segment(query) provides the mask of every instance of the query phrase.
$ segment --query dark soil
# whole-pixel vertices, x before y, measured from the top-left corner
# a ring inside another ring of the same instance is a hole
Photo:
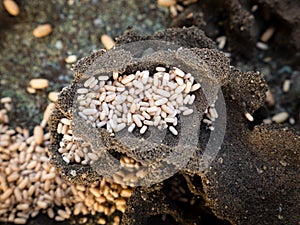
[[[162,183],[149,188],[137,188],[129,202],[122,224],[258,224],[298,224],[300,220],[299,216],[300,186],[299,170],[300,160],[299,152],[300,148],[300,66],[299,42],[300,34],[300,2],[296,0],[290,1],[260,0],[244,1],[232,0],[226,1],[206,0],[187,6],[177,17],[172,19],[167,9],[156,6],[155,1],[85,1],[55,1],[16,1],[22,10],[19,17],[10,17],[0,3],[0,97],[7,96],[13,97],[15,107],[12,113],[15,119],[12,126],[16,125],[31,128],[40,122],[43,110],[47,104],[47,93],[51,91],[60,91],[62,87],[69,85],[75,76],[64,60],[67,55],[75,54],[80,58],[88,55],[94,50],[102,48],[99,38],[104,32],[114,37],[121,35],[129,25],[141,36],[131,31],[117,40],[120,44],[148,38],[171,40],[189,48],[216,48],[215,40],[221,36],[226,36],[227,42],[223,51],[230,54],[231,65],[236,66],[225,72],[227,82],[223,84],[222,89],[226,101],[227,113],[227,125],[225,139],[216,159],[207,172],[203,173],[194,168],[192,162],[185,170]],[[50,87],[33,95],[26,92],[29,80],[38,77],[49,78]],[[280,125],[263,125],[262,121],[281,111],[287,111],[295,123],[288,121]],[[36,25],[48,22],[55,28],[50,36],[36,40],[32,35],[32,31]],[[275,33],[267,43],[269,50],[263,50],[256,47],[262,33],[271,26],[275,26]],[[173,186],[183,188],[184,192],[181,197],[193,200],[193,204],[188,204],[173,198],[171,190]],[[264,94],[267,84],[276,101],[274,105],[266,104]],[[291,90],[284,94],[282,90],[282,83],[289,78],[292,82]],[[249,122],[243,115],[246,110],[254,116],[254,122]],[[171,26],[176,29],[158,32],[151,36],[155,32]],[[202,54],[212,54],[213,50],[202,50]],[[40,217],[29,224],[40,224]],[[81,168],[83,174],[88,172],[89,168]],[[195,28],[182,30],[182,26]],[[261,75],[253,72],[244,71],[260,71]],[[66,175],[69,168],[64,171]],[[89,176],[93,180],[97,178]]]

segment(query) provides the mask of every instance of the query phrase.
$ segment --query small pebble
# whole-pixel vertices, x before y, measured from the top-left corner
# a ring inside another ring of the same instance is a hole
[[[61,40],[57,40],[59,41],[56,41],[55,46],[56,49],[61,50],[63,48],[63,44]]]

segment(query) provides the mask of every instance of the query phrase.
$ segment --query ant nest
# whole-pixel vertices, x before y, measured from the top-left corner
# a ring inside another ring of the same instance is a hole
[[[78,95],[77,100],[79,104],[79,116],[88,122],[94,127],[100,128],[105,126],[108,132],[113,133],[119,132],[128,126],[127,131],[131,132],[137,127],[140,133],[144,134],[149,126],[154,126],[160,129],[169,129],[173,135],[178,135],[177,130],[173,127],[177,125],[177,115],[182,114],[184,117],[193,113],[193,109],[187,107],[193,104],[195,99],[194,91],[198,90],[202,86],[198,83],[194,83],[194,77],[189,73],[184,73],[181,69],[175,68],[168,70],[163,67],[156,67],[156,72],[151,76],[149,70],[138,71],[134,74],[119,76],[118,72],[113,72],[113,81],[109,81],[107,76],[92,77],[84,82],[84,87],[77,90]]]
[[[188,116],[195,112],[191,107],[194,103],[195,99],[195,91],[201,89],[201,84],[196,82],[192,74],[186,73],[177,67],[168,68],[160,66],[155,68],[154,74],[151,74],[149,70],[137,71],[134,74],[122,75],[117,72],[112,72],[112,80],[108,75],[92,76],[84,81],[81,86],[77,88],[75,100],[77,105],[77,115],[82,119],[95,128],[104,128],[113,136],[126,128],[128,132],[132,132],[137,129],[141,135],[146,133],[149,127],[155,127],[160,130],[168,129],[172,135],[177,136],[178,134],[176,127],[178,123],[178,116]],[[66,118],[62,118],[58,124],[57,129],[57,133],[63,135],[58,152],[62,154],[63,159],[67,164],[72,163],[80,163],[83,165],[91,164],[99,159],[99,152],[91,149],[89,144],[73,134],[72,121]],[[212,125],[214,120],[219,116],[213,104],[204,112],[206,117],[202,121],[207,124],[210,130],[215,129]],[[134,163],[138,166],[137,162]]]
[[[219,117],[215,104],[220,90],[219,86],[224,80],[206,61],[201,58],[201,54],[181,47],[174,47],[160,43],[144,43],[125,46],[107,52],[99,51],[86,58],[80,60],[74,68],[76,75],[75,79],[71,86],[65,88],[60,94],[57,104],[57,108],[50,120],[51,133],[53,138],[50,150],[53,154],[52,161],[71,180],[75,182],[89,182],[104,177],[129,186],[144,185],[149,185],[169,177],[177,171],[185,169],[189,161],[200,148],[199,139],[201,130],[206,129],[212,131],[217,128]],[[121,160],[125,157],[130,160]],[[207,141],[205,134],[203,140]]]

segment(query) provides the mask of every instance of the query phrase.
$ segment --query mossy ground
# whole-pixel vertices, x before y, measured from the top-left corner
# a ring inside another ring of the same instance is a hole
[[[48,103],[47,94],[51,91],[59,91],[73,80],[75,74],[70,70],[71,65],[65,63],[64,59],[69,55],[75,54],[79,59],[90,54],[93,51],[104,47],[100,40],[101,34],[107,34],[113,37],[120,35],[125,31],[127,27],[133,26],[137,32],[145,34],[163,29],[167,24],[167,9],[156,6],[156,1],[152,0],[140,1],[136,0],[106,1],[64,1],[60,0],[55,2],[47,1],[16,1],[20,7],[20,15],[17,17],[10,16],[0,3],[0,16],[1,20],[0,25],[0,97],[8,96],[13,98],[15,108],[12,112],[15,120],[10,122],[12,126],[16,125],[31,128],[41,121],[43,111]],[[39,91],[35,94],[28,93],[26,89],[29,85],[29,81],[34,78],[45,78],[49,80],[49,86],[46,90]],[[49,36],[38,39],[31,34],[33,30],[38,24],[49,23],[53,26],[53,31]]]

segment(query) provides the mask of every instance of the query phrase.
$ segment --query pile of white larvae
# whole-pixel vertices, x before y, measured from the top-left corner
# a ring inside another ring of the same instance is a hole
[[[72,120],[70,120],[66,118],[62,118],[58,124],[57,128],[57,132],[58,134],[62,134],[63,136],[59,144],[60,146],[58,150],[59,153],[62,154],[63,159],[67,164],[72,163],[81,163],[82,165],[86,165],[90,163],[92,161],[97,161],[99,157],[98,156],[98,152],[95,151],[91,152],[91,150],[90,145],[79,138],[74,136],[73,133]],[[76,173],[74,173],[74,176],[76,176]]]
[[[62,134],[63,136],[59,144],[60,146],[58,151],[62,156],[62,158],[67,164],[74,163],[85,165],[91,165],[99,159],[101,153],[98,149],[94,149],[87,143],[78,137],[73,135],[72,121],[66,118],[62,118],[58,124],[57,131],[58,134]],[[128,171],[131,171],[131,175],[133,173],[137,176],[131,176],[123,171],[119,171],[112,175],[112,180],[117,183],[122,185],[122,187],[128,186],[133,188],[138,180],[137,177],[140,177],[139,173],[134,173],[135,169],[140,169],[141,164],[132,159],[125,156],[121,156],[120,161],[122,167]],[[77,176],[76,170],[71,170],[70,172],[72,176]]]
[[[9,222],[17,224],[26,224],[29,219],[35,217],[41,212],[46,214],[51,218],[57,221],[61,221],[69,219],[76,215],[82,215],[81,221],[84,225],[90,215],[100,214],[97,224],[108,224],[107,217],[111,222],[111,224],[116,225],[120,224],[120,218],[119,213],[125,211],[126,207],[126,200],[131,196],[132,190],[126,186],[122,186],[106,179],[87,185],[72,184],[65,180],[56,169],[49,164],[48,152],[48,148],[50,141],[50,133],[48,133],[47,123],[49,116],[55,105],[51,102],[45,112],[43,120],[40,125],[35,127],[34,135],[30,136],[29,129],[18,127],[14,129],[9,126],[9,120],[8,113],[13,106],[9,97],[0,99],[0,223],[5,222]],[[130,163],[126,157],[121,160]],[[3,104],[5,108],[1,108]]]
[[[148,70],[138,71],[134,74],[124,75],[120,76],[117,72],[113,72],[113,80],[109,80],[109,76],[105,76],[91,77],[84,82],[83,87],[77,89],[78,97],[77,97],[79,113],[80,117],[91,123],[94,128],[106,127],[107,131],[111,133],[115,133],[121,131],[127,126],[128,131],[132,132],[136,127],[140,128],[139,133],[144,134],[149,126],[154,126],[160,129],[164,129],[168,128],[173,135],[179,135],[175,127],[178,122],[177,115],[182,114],[184,117],[193,113],[193,109],[187,107],[194,103],[195,97],[193,93],[201,87],[200,83],[196,83],[194,77],[189,73],[184,73],[181,69],[174,67],[168,71],[163,67],[156,67],[156,71],[152,76]]]
[[[85,81],[82,87],[77,89],[78,96],[77,97],[79,111],[78,115],[97,128],[104,127],[113,134],[124,129],[128,125],[128,131],[132,132],[136,126],[140,128],[139,133],[144,134],[149,126],[155,126],[159,129],[163,129],[168,128],[173,135],[179,135],[175,127],[179,118],[175,117],[181,113],[185,116],[192,114],[193,110],[188,107],[194,103],[195,95],[193,92],[201,88],[201,85],[195,82],[192,75],[177,68],[173,68],[166,73],[167,69],[162,67],[157,67],[156,72],[152,77],[147,70],[140,72],[139,70],[134,74],[120,76],[117,72],[113,73],[113,81],[109,80],[109,76],[92,77]],[[73,127],[72,120],[63,117],[58,124],[57,133],[63,135],[58,151],[62,156],[63,160],[68,164],[73,163],[79,163],[83,165],[87,165],[97,161],[100,157],[98,151],[90,148],[89,144],[83,142],[80,138],[73,135]],[[206,111],[203,121],[210,130],[214,130],[213,123],[218,116],[214,103]],[[140,166],[137,162],[135,167]]]

